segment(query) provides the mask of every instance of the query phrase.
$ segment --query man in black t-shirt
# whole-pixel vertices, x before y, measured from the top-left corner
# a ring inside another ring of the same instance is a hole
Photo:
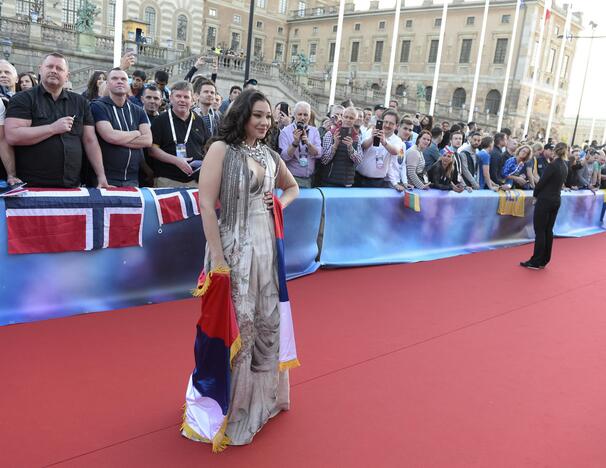
[[[104,172],[101,152],[94,128],[94,123],[87,100],[81,95],[63,90],[68,78],[68,62],[62,54],[51,53],[44,58],[40,68],[40,85],[16,94],[9,103],[5,125],[6,142],[14,147],[17,173],[18,177],[33,187],[80,187],[80,176],[83,158],[83,147],[96,175],[99,187],[109,187]]]
[[[155,187],[196,187],[202,160],[204,147],[207,139],[207,133],[203,121],[190,110],[193,102],[193,92],[191,84],[185,81],[181,81],[174,84],[171,91],[170,100],[171,105],[168,111],[157,117],[152,125],[153,144],[149,151],[149,155],[154,159]]]

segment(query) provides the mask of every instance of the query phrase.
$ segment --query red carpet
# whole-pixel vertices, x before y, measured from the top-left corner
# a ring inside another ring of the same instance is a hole
[[[289,283],[302,367],[292,372],[292,410],[271,421],[248,447],[232,447],[220,455],[211,455],[209,447],[180,438],[178,428],[186,383],[193,365],[194,325],[198,311],[196,299],[0,328],[0,371],[3,378],[0,405],[0,465],[10,467],[48,466],[73,467],[370,467],[552,467],[606,467],[606,313],[606,235],[556,241],[554,263],[544,271],[527,271],[516,264],[529,256],[531,245],[417,264],[326,271]]]

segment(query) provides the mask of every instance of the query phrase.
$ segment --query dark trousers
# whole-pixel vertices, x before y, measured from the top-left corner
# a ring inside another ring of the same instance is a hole
[[[355,176],[354,187],[371,188],[382,188],[386,186],[384,178],[370,178],[362,175],[357,172],[356,171]]]
[[[553,239],[553,230],[560,204],[560,200],[538,199],[535,206],[533,222],[535,233],[535,243],[533,255],[529,262],[540,267],[548,264],[551,258]]]

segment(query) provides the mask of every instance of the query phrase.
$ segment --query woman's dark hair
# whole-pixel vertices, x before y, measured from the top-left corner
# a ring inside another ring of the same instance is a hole
[[[87,96],[90,101],[99,97],[99,90],[97,84],[98,79],[102,75],[107,77],[107,72],[100,70],[95,70],[91,76],[88,82],[87,89]]]
[[[22,77],[27,76],[29,77],[32,83],[32,86],[36,86],[38,84],[38,80],[36,75],[33,72],[29,72],[19,73],[18,78],[16,84],[16,90],[17,92],[22,91],[20,84],[20,81]]]
[[[433,128],[433,116],[429,115],[425,115],[424,117],[420,119],[420,122],[419,122],[422,128],[429,131]],[[424,125],[422,123],[425,118],[429,119],[428,120],[428,124]]]
[[[419,145],[418,144],[420,140],[423,135],[428,135],[430,138],[431,141],[431,132],[427,130],[422,130],[418,135],[416,141],[415,140],[415,145]]]
[[[554,149],[555,157],[565,160],[569,159],[568,158],[568,146],[565,142],[561,142],[556,145]]]
[[[272,110],[271,104],[266,96],[260,91],[253,89],[246,89],[234,100],[229,109],[223,118],[217,136],[210,139],[208,145],[209,146],[215,141],[223,141],[229,145],[238,145],[245,141],[246,135],[245,127],[252,114],[252,110],[256,102],[263,101],[267,103]],[[271,113],[271,122],[270,129],[274,124],[273,113]],[[266,143],[268,133],[260,142]]]

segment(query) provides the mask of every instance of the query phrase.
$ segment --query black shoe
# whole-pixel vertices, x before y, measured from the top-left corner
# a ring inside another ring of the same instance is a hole
[[[520,262],[520,266],[530,269],[537,270],[541,269],[543,267],[534,264],[529,261],[525,261],[527,262]]]

